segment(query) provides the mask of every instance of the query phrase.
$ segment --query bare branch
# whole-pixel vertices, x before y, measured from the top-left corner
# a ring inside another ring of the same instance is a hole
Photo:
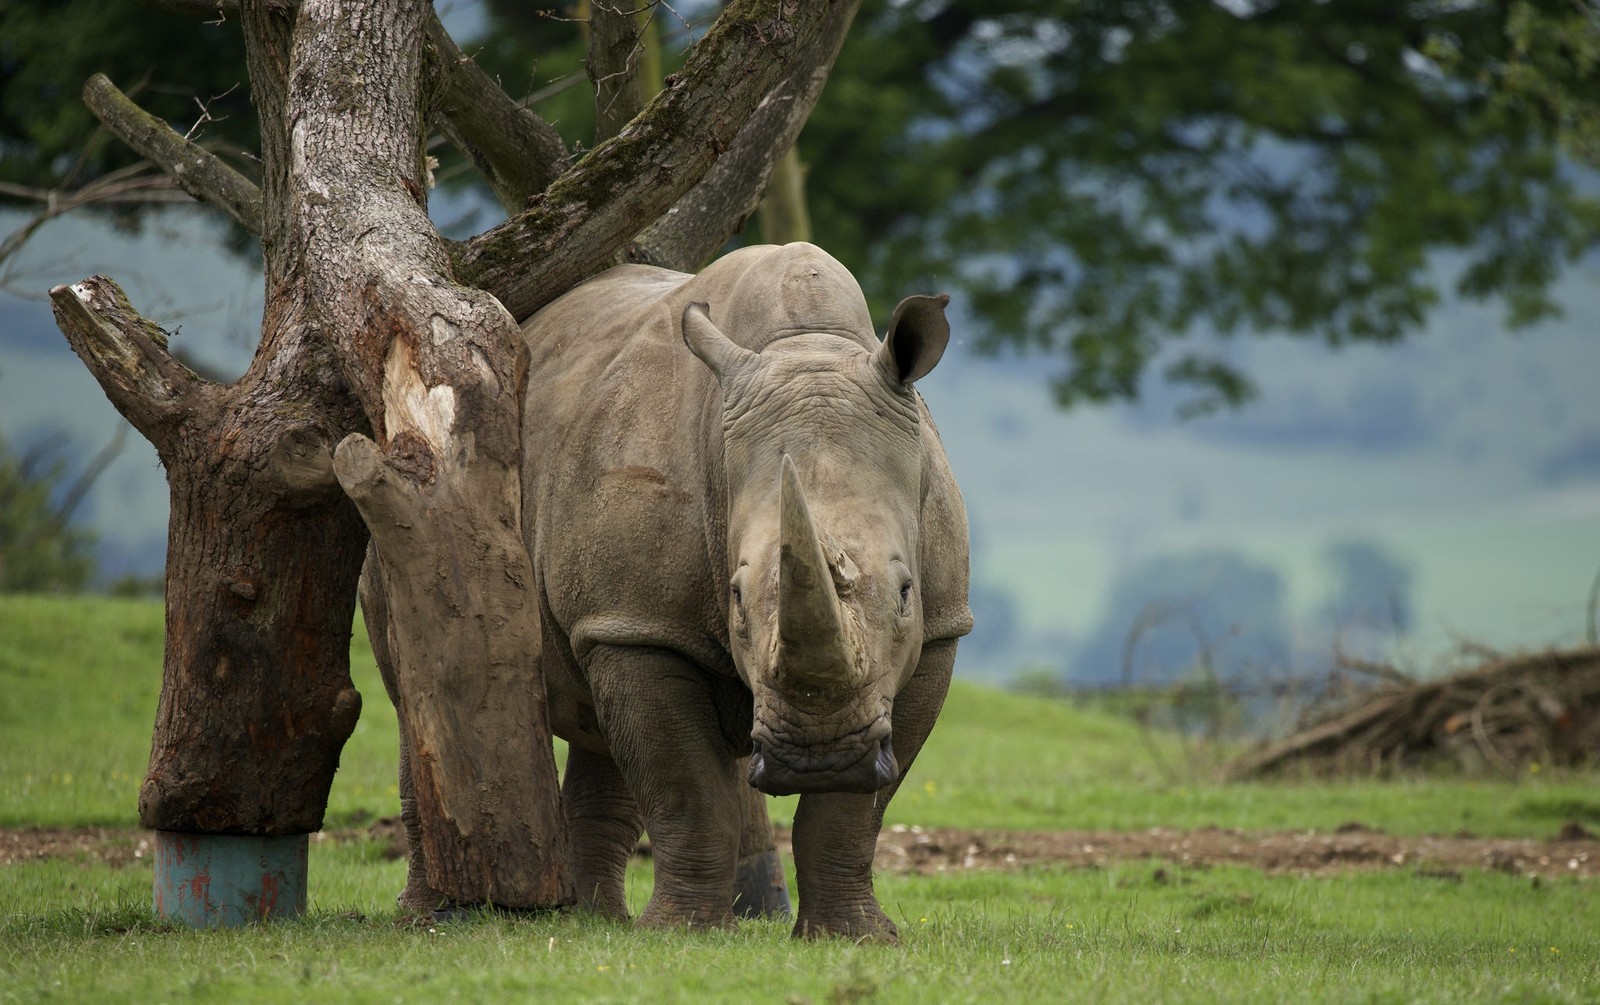
[[[693,49],[683,72],[617,136],[597,147],[550,187],[536,205],[457,249],[457,278],[493,293],[516,318],[523,318],[600,267],[638,231],[638,221],[656,219],[690,189],[733,142],[759,104],[805,54],[819,27],[853,5],[845,0],[774,6],[752,0],[735,0]]]
[[[260,234],[262,223],[261,191],[250,181],[203,147],[179,134],[164,122],[140,108],[124,94],[103,74],[96,74],[84,85],[83,98],[90,109],[110,131],[135,150],[161,167],[186,191],[197,198],[221,207],[240,224],[254,233]]]
[[[190,201],[190,196],[178,189],[175,181],[164,175],[152,174],[153,166],[147,162],[140,163],[108,173],[75,190],[49,189],[0,181],[0,195],[42,203],[42,209],[0,241],[0,262],[4,262],[19,251],[36,232],[52,219],[88,205],[183,203]]]
[[[168,441],[168,427],[185,413],[188,399],[205,385],[166,350],[167,335],[159,326],[138,314],[115,281],[96,275],[73,285],[58,285],[49,292],[57,324],[118,411],[161,451]]]
[[[143,6],[160,11],[196,16],[217,18],[238,15],[240,7],[240,0],[134,0]]]
[[[633,259],[682,271],[694,271],[706,263],[757,209],[778,161],[791,149],[821,93],[859,5],[857,1],[839,4],[827,17],[813,39],[772,92],[758,106],[730,148],[695,187],[637,238]]]
[[[465,55],[447,33],[435,12],[430,11],[426,26],[427,34],[443,65],[445,90],[442,109],[447,119],[441,127],[453,144],[473,162],[509,213],[521,212],[532,198],[570,166],[570,157],[561,138],[552,126],[514,100],[469,57]]]

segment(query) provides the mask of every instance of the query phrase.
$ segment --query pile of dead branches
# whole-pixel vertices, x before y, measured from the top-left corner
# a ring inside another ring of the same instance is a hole
[[[1324,775],[1382,772],[1454,761],[1464,769],[1516,775],[1533,766],[1580,766],[1600,763],[1600,646],[1493,657],[1465,671],[1437,679],[1417,682],[1392,668],[1345,664],[1349,668],[1363,670],[1374,683],[1314,710],[1296,733],[1241,755],[1226,768],[1227,776],[1238,780],[1295,770]]]

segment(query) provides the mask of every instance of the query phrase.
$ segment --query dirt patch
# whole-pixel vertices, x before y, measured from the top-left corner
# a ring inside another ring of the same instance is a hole
[[[1311,831],[1251,832],[1214,828],[1179,830],[1161,828],[1124,832],[1006,832],[894,827],[880,837],[875,864],[879,870],[919,874],[968,869],[1008,869],[1047,865],[1092,868],[1133,860],[1151,860],[1178,865],[1238,864],[1275,872],[1323,873],[1356,869],[1404,868],[1446,878],[1458,878],[1463,869],[1491,869],[1522,875],[1595,877],[1600,874],[1600,840],[1573,824],[1550,840],[1487,839],[1468,836],[1391,836],[1354,823],[1330,833]]]
[[[1095,869],[1119,862],[1148,860],[1182,866],[1237,864],[1277,872],[1325,873],[1358,869],[1403,868],[1443,879],[1457,879],[1463,869],[1490,869],[1519,875],[1600,877],[1600,837],[1571,822],[1548,840],[1481,838],[1463,834],[1451,836],[1392,836],[1353,822],[1330,832],[1306,831],[1255,832],[1213,828],[1185,830],[1019,832],[892,826],[880,836],[875,866],[885,872],[924,874],[977,869],[1003,870],[1052,865]],[[148,830],[109,828],[0,829],[0,865],[45,859],[98,861],[120,868],[153,857],[154,839]],[[313,836],[315,841],[384,840],[393,855],[402,854],[404,840],[396,821],[384,819],[367,828],[325,832]],[[780,848],[788,855],[788,833],[780,833]]]

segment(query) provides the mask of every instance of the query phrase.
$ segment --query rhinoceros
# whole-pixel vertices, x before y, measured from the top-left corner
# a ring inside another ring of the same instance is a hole
[[[792,829],[799,896],[794,933],[895,941],[897,932],[875,898],[870,870],[885,807],[929,733],[945,699],[959,638],[969,632],[967,526],[962,500],[925,404],[912,385],[937,363],[947,344],[946,297],[910,297],[896,307],[880,344],[859,285],[841,264],[813,245],[739,249],[693,276],[638,264],[613,268],[552,302],[522,326],[530,354],[524,403],[523,521],[541,605],[541,657],[553,731],[569,743],[562,789],[580,906],[626,919],[623,873],[644,826],[653,844],[656,883],[641,924],[719,926],[731,923],[742,835],[766,815],[755,792],[800,795]],[[429,904],[407,755],[402,745],[401,792],[413,858],[404,904]],[[370,619],[385,606],[376,592],[363,598]]]
[[[525,400],[524,519],[542,605],[543,655],[553,730],[570,744],[563,792],[575,851],[577,890],[591,908],[622,912],[622,867],[644,823],[653,843],[656,885],[641,922],[719,925],[730,919],[743,785],[774,794],[801,793],[792,831],[798,893],[795,934],[895,940],[895,928],[875,899],[870,869],[885,807],[932,728],[946,696],[959,637],[969,632],[967,527],[964,506],[931,418],[913,383],[936,365],[949,340],[944,297],[910,297],[897,306],[879,343],[860,286],[841,264],[814,245],[794,244],[739,249],[693,276],[637,264],[614,268],[551,303],[523,325],[531,355]]]

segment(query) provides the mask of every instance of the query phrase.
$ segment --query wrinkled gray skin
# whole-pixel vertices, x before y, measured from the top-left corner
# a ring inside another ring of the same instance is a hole
[[[526,397],[525,520],[543,605],[545,669],[554,730],[571,744],[564,796],[574,841],[579,897],[593,909],[625,916],[621,873],[643,822],[652,837],[657,878],[641,923],[719,925],[730,922],[743,785],[800,796],[793,836],[799,900],[795,934],[895,940],[895,930],[872,892],[871,864],[885,806],[929,733],[946,694],[959,637],[970,631],[966,515],[933,424],[911,383],[935,365],[948,339],[943,297],[912,297],[897,307],[885,344],[878,343],[858,284],[838,262],[809,244],[741,249],[693,277],[641,265],[616,268],[555,301],[523,326],[532,352]],[[748,778],[735,768],[748,755]]]

